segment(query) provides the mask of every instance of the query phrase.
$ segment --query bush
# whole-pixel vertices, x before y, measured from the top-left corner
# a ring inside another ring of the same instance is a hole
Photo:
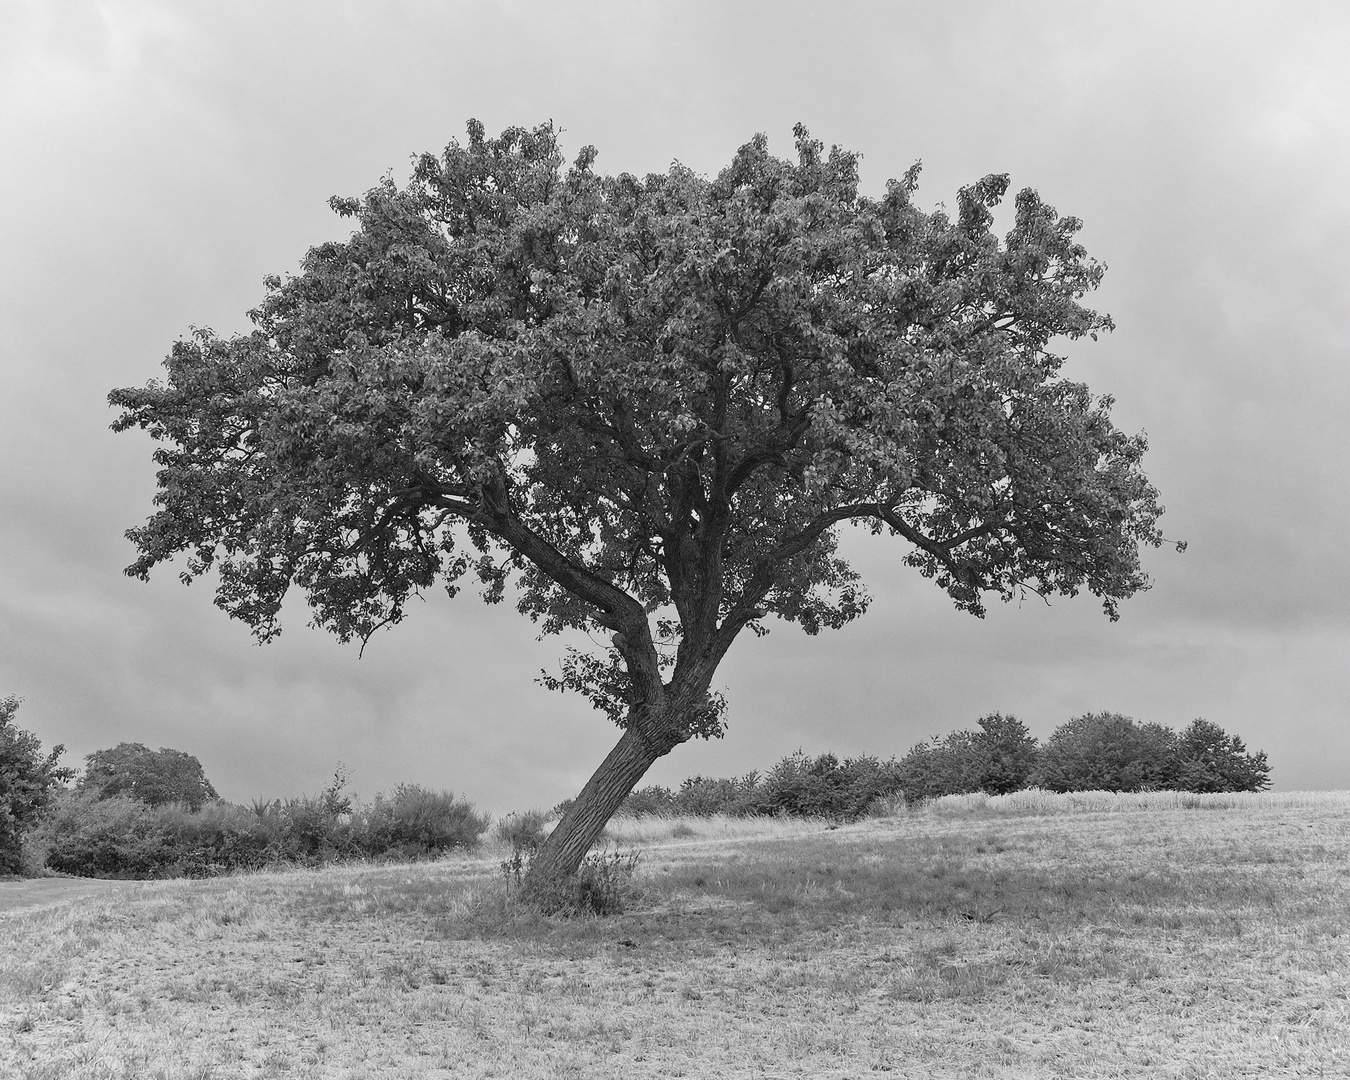
[[[671,789],[658,785],[652,785],[644,788],[636,789],[627,796],[616,814],[627,816],[649,815],[656,816],[671,816],[676,815],[675,794]]]
[[[42,753],[40,740],[34,735],[15,726],[14,721],[21,699],[10,696],[0,700],[0,873],[18,873],[23,867],[22,847],[25,834],[36,825],[55,794],[74,774],[74,770],[57,766],[57,762],[65,748],[57,744],[46,756]]]
[[[390,795],[378,795],[367,817],[365,844],[369,854],[390,854],[408,858],[432,857],[454,847],[475,845],[488,827],[488,819],[477,814],[467,801],[457,800],[447,791],[436,792],[412,783],[398,785]]]
[[[900,789],[897,762],[882,762],[870,755],[843,761],[828,753],[812,759],[800,751],[781,760],[764,777],[753,771],[740,778],[716,778],[696,776],[685,779],[677,791],[655,785],[633,791],[617,812],[626,815],[650,814],[668,816],[741,816],[783,814],[851,819],[862,816],[873,802],[890,798]]]
[[[79,788],[102,798],[126,796],[152,806],[181,802],[196,811],[206,802],[217,800],[218,796],[197,758],[185,752],[168,748],[153,751],[141,744],[123,742],[110,749],[97,751],[86,757],[86,770],[79,782]]]
[[[587,854],[574,874],[543,881],[532,882],[526,899],[544,913],[571,916],[590,915],[603,916],[622,913],[632,890],[631,881],[641,853],[606,852]],[[501,867],[506,878],[508,893],[520,894],[530,871],[533,855],[516,850],[511,858],[502,862]]]
[[[743,816],[760,812],[759,805],[758,776],[752,773],[742,778],[711,778],[698,775],[685,779],[673,797],[673,813],[677,815],[700,816],[704,817],[714,815]]]
[[[547,835],[545,827],[546,818],[542,812],[536,809],[507,815],[498,822],[495,833],[498,840],[509,844],[515,852],[536,850],[543,842]]]
[[[764,778],[759,787],[753,812],[850,819],[862,816],[873,802],[890,798],[900,789],[900,771],[898,763],[893,760],[884,763],[871,755],[840,761],[834,754],[826,753],[813,759],[799,751],[780,760]]]
[[[37,839],[46,849],[46,866],[57,871],[81,876],[117,878],[150,878],[163,876],[164,867],[174,860],[173,844],[157,813],[145,803],[125,796],[113,796],[103,799],[90,792],[66,792],[54,802],[50,813],[37,832]]]
[[[1177,737],[1171,729],[1159,724],[1138,724],[1131,718],[1118,714],[1102,712],[1074,718],[1057,728],[1045,745],[1031,779],[1033,785],[1057,792],[1094,790],[1123,791],[1155,790],[1172,786],[1174,780]]]

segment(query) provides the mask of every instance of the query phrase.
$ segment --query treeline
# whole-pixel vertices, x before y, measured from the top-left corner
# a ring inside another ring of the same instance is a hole
[[[210,875],[282,865],[314,866],[351,858],[405,860],[436,857],[449,849],[476,844],[490,820],[452,793],[404,783],[364,805],[346,794],[347,774],[340,765],[329,788],[317,795],[236,805],[221,800],[194,755],[127,742],[87,756],[83,775],[58,764],[63,746],[44,754],[36,737],[14,725],[19,698],[0,699],[0,873],[55,871],[86,876],[141,878]],[[1061,793],[1082,790],[1228,792],[1264,790],[1270,783],[1266,753],[1249,754],[1240,738],[1201,718],[1180,732],[1109,712],[1075,717],[1057,729],[1042,746],[1016,717],[993,714],[980,719],[976,730],[958,731],[916,746],[902,758],[789,755],[766,773],[728,779],[694,776],[675,789],[652,785],[631,792],[618,812],[629,815],[790,815],[844,819],[940,796],[973,792],[1002,794],[1033,786]],[[500,821],[497,835],[517,848],[535,846],[544,836],[544,815],[533,812]]]
[[[1249,754],[1242,740],[1209,721],[1198,718],[1180,733],[1157,723],[1142,724],[1119,714],[1102,712],[1077,717],[1060,726],[1042,746],[1016,717],[993,714],[979,719],[977,730],[962,730],[915,746],[902,758],[885,760],[867,755],[841,760],[829,752],[813,758],[800,752],[783,759],[766,773],[727,779],[692,776],[675,789],[654,785],[633,791],[619,813],[705,816],[779,814],[855,818],[883,804],[912,804],[939,796],[977,792],[1003,794],[1030,787],[1058,792],[1169,790],[1200,792],[1261,791],[1270,785],[1266,753]]]
[[[415,784],[403,784],[363,805],[345,793],[347,774],[340,765],[329,787],[319,795],[256,801],[248,807],[220,800],[195,755],[128,742],[87,756],[85,770],[72,787],[75,770],[57,766],[61,745],[44,755],[35,737],[13,725],[18,698],[0,700],[0,873],[55,871],[82,876],[123,878],[204,877],[233,871],[283,866],[314,866],[353,858],[400,861],[437,857],[448,849],[476,844],[490,822],[465,800]]]

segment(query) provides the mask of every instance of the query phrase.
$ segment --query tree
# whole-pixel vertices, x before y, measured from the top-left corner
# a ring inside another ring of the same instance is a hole
[[[971,742],[977,761],[978,789],[990,794],[1004,794],[1025,788],[1038,760],[1037,741],[1022,722],[1015,717],[994,713],[981,718],[977,722],[981,730],[973,734]]]
[[[0,873],[16,873],[21,869],[20,848],[23,833],[32,826],[50,801],[52,794],[74,775],[74,769],[57,766],[64,749],[59,743],[47,754],[42,753],[40,740],[34,735],[15,726],[14,719],[22,699],[12,695],[0,700]]]
[[[978,719],[979,731],[959,730],[914,746],[898,765],[901,786],[908,802],[948,795],[981,791],[991,794],[1004,794],[1025,787],[1037,760],[1038,752],[1036,740],[1021,721],[1012,716],[995,713]]]
[[[597,651],[572,648],[546,686],[582,692],[624,732],[537,856],[535,876],[571,873],[648,766],[688,739],[722,733],[724,704],[711,683],[737,635],[775,616],[815,634],[863,614],[869,596],[837,549],[838,527],[849,522],[902,539],[905,561],[946,590],[958,608],[980,616],[986,596],[1093,593],[1115,619],[1118,602],[1146,586],[1138,547],[1159,544],[1157,494],[1141,470],[1145,440],[1114,428],[1108,399],[1062,377],[1051,339],[1096,336],[1111,320],[1078,304],[1103,273],[1074,238],[1081,223],[1059,215],[1030,188],[1017,195],[1013,226],[1000,242],[990,212],[1009,188],[1007,176],[988,176],[959,192],[955,217],[916,208],[917,165],[876,199],[859,194],[857,156],[796,131],[797,162],[775,159],[758,135],[712,180],[679,165],[645,178],[597,174],[590,146],[565,171],[554,127],[511,128],[494,140],[474,121],[467,144],[417,158],[410,183],[330,202],[356,225],[350,239],[311,248],[296,276],[269,279],[250,334],[225,338],[203,329],[172,347],[164,383],[112,391],[116,430],[143,428],[159,441],[157,512],[129,534],[140,554],[127,572],[139,578],[183,552],[182,579],[217,573],[216,604],[269,641],[289,586],[305,591],[316,623],[348,641],[402,620],[410,596],[477,576],[490,603],[516,584],[519,609],[549,634],[588,630],[609,638]]]
[[[1178,790],[1198,792],[1221,792],[1260,791],[1270,786],[1270,769],[1265,751],[1248,754],[1243,740],[1235,735],[1229,736],[1219,725],[1198,717],[1178,736],[1172,785]]]
[[[1098,790],[1128,792],[1171,787],[1174,775],[1177,736],[1170,728],[1154,723],[1140,725],[1128,716],[1103,712],[1073,718],[1055,730],[1041,751],[1038,762],[1030,777],[1032,784],[1056,792]]]
[[[974,746],[975,734],[967,730],[957,730],[943,737],[934,736],[929,741],[915,745],[898,763],[900,786],[907,803],[980,791],[980,763]]]
[[[168,747],[153,751],[141,744],[123,742],[114,747],[87,755],[85,772],[78,785],[79,789],[94,792],[101,800],[122,794],[153,807],[173,802],[184,804],[195,812],[205,803],[219,798],[197,757]]]

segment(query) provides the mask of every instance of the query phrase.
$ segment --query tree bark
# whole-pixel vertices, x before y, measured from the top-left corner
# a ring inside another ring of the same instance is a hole
[[[630,725],[604,761],[592,776],[534,857],[525,884],[527,895],[532,885],[574,874],[615,812],[654,762],[688,736],[672,731],[666,739],[653,740],[643,735],[636,725]]]

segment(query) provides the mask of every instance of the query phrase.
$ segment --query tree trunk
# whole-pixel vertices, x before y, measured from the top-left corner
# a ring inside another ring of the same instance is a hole
[[[531,885],[574,874],[612,816],[654,762],[683,740],[676,738],[662,741],[664,748],[643,737],[634,726],[630,726],[587,783],[533,859],[525,886],[528,893]]]

